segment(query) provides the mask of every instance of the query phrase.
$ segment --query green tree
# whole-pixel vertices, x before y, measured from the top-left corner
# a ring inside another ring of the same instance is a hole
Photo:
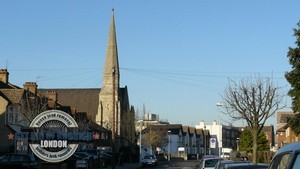
[[[296,47],[292,48],[293,47],[289,47],[289,52],[288,50],[287,56],[289,60],[289,64],[292,66],[292,70],[288,72],[285,73],[285,77],[290,84],[291,86],[291,88],[288,93],[291,96],[292,100],[292,109],[296,112],[300,110],[300,22],[298,22],[297,27],[298,25],[298,29],[294,29],[294,35],[296,38],[296,43],[295,41]]]
[[[239,148],[242,151],[252,152],[253,148],[252,150],[253,144],[253,140],[252,136],[251,131],[246,129],[247,130],[244,130],[242,134],[241,133]],[[258,134],[258,151],[265,151],[270,149],[270,147],[268,143],[268,141],[263,131]]]
[[[262,130],[264,126],[266,121],[275,114],[277,110],[281,109],[285,106],[281,106],[281,102],[283,97],[279,92],[280,88],[275,86],[269,78],[257,77],[253,79],[252,78],[242,79],[239,83],[231,80],[226,88],[222,97],[223,99],[223,103],[222,107],[226,110],[222,111],[222,112],[229,116],[234,120],[245,120],[251,132],[253,143],[252,151],[253,155],[253,162],[257,164],[258,138],[259,134]]]
[[[296,46],[294,48],[290,46],[288,51],[287,56],[289,60],[289,64],[292,66],[292,70],[288,72],[285,73],[285,77],[288,82],[290,83],[291,87],[291,88],[288,93],[292,100],[292,108],[294,112],[299,112],[300,110],[300,22],[298,22],[297,27],[298,25],[298,29],[294,29],[294,35],[296,38],[295,44]],[[298,135],[300,132],[300,114],[296,114],[293,118],[289,120],[288,124],[294,132]]]

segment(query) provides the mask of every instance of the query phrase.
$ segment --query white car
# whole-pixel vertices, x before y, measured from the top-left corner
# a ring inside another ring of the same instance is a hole
[[[155,165],[155,166],[158,165],[158,161],[155,155],[146,155],[142,160],[142,164],[143,166],[152,165],[152,166]]]

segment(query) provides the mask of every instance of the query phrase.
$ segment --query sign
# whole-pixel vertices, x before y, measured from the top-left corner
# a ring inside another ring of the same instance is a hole
[[[67,132],[71,129],[78,128],[76,121],[68,114],[62,111],[58,110],[49,110],[44,112],[43,112],[34,118],[29,127],[37,130],[36,135],[38,139],[34,142],[29,144],[30,147],[34,154],[41,159],[48,162],[59,162],[63,161],[67,159],[77,150],[78,144],[70,142],[72,139],[75,140],[75,138],[82,137],[82,135],[77,134],[74,132]]]
[[[216,148],[216,138],[210,138],[210,148]]]
[[[178,147],[178,151],[180,151],[184,152],[185,150],[185,148],[183,147]]]

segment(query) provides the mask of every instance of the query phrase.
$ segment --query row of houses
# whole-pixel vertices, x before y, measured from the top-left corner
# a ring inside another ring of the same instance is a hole
[[[199,158],[204,155],[215,155],[227,157],[229,156],[230,152],[238,150],[239,138],[241,134],[247,127],[237,127],[229,125],[230,126],[223,125],[215,121],[209,125],[204,123],[203,121],[198,124],[200,125],[192,126],[185,126],[181,124],[177,124],[161,123],[157,120],[152,121],[150,120],[141,120],[136,123],[137,132],[141,134],[140,141],[138,141],[142,151],[142,155],[155,153],[153,151],[157,153],[171,154],[173,156],[180,156],[185,158],[192,157],[197,157]],[[275,143],[274,134],[274,126],[265,126],[263,130],[269,142],[270,147],[274,147]],[[160,135],[163,139],[159,140],[161,143],[158,149],[154,149],[155,146],[148,146],[152,144],[154,145],[156,144],[148,141],[152,139],[156,140],[153,136],[149,136],[149,130],[152,135]]]
[[[158,154],[164,153],[165,154],[169,154],[173,156],[178,156],[188,158],[188,156],[201,158],[204,155],[220,155],[220,151],[224,153],[232,150],[237,148],[237,139],[239,135],[239,129],[234,127],[224,129],[224,131],[228,131],[235,134],[230,134],[230,137],[227,137],[226,142],[227,143],[223,143],[223,148],[218,141],[218,136],[209,128],[204,127],[204,128],[185,126],[178,124],[151,124],[140,131],[141,137],[139,143],[142,148],[142,155],[149,154],[154,154],[153,150]],[[160,147],[157,149],[153,149],[155,148],[148,145],[151,144],[156,145],[148,141],[152,139],[155,140],[154,136],[149,136],[150,134],[155,135],[160,135],[162,138]],[[137,129],[139,128],[140,124],[138,124]],[[148,132],[152,130],[154,132]],[[231,150],[225,150],[229,148]]]
[[[5,69],[0,69],[0,140],[1,138],[0,147],[0,153],[14,152],[21,153],[29,153],[28,145],[28,141],[24,140],[15,140],[14,135],[27,129],[30,123],[37,114],[47,110],[52,110],[54,109],[63,111],[72,116],[77,122],[80,129],[83,130],[94,132],[100,135],[99,139],[85,144],[81,144],[80,149],[93,148],[103,146],[109,146],[110,144],[111,132],[108,130],[100,126],[88,118],[86,112],[79,112],[73,107],[66,105],[61,104],[57,98],[57,93],[54,91],[45,91],[39,92],[38,85],[34,82],[25,82],[22,87],[9,83],[9,72]]]
[[[179,124],[150,124],[145,129],[138,131],[141,135],[140,140],[137,141],[141,148],[141,152],[142,156],[149,154],[169,154],[173,156],[179,156],[187,158],[187,154],[197,154],[201,155],[208,154],[210,153],[209,143],[210,135],[209,130],[197,129]],[[150,147],[151,144],[156,146]],[[151,140],[152,139],[155,141],[151,142]],[[160,139],[155,138],[159,137]],[[159,143],[155,142],[158,141]]]

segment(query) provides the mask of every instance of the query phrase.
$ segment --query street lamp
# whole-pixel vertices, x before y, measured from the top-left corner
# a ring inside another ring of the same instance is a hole
[[[172,132],[169,130],[167,131],[168,137],[168,161],[170,161],[170,154],[171,156],[170,152],[170,148],[171,150],[170,145],[170,135],[168,135]]]
[[[207,144],[206,137],[206,126],[204,126],[204,155],[206,155],[206,142]]]
[[[139,161],[141,166],[142,164],[142,124],[143,120],[140,120],[138,121],[139,125],[139,133],[140,131],[139,138],[139,144],[140,142],[139,149],[140,156]]]
[[[222,134],[223,136],[222,132],[222,128],[221,119],[219,115],[218,116],[219,124],[218,128],[219,126],[219,134],[218,138],[219,136],[218,141],[219,153],[219,157],[221,157],[222,151],[222,144],[221,146],[222,142]],[[224,108],[224,103],[223,102],[220,102],[216,103],[216,106],[222,107],[223,106]]]
[[[239,138],[236,139],[237,147],[237,151],[239,151]]]

